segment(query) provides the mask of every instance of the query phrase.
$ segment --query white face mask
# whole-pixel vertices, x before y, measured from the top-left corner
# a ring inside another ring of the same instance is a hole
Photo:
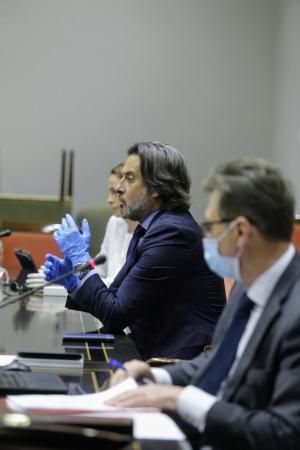
[[[226,277],[231,278],[237,281],[241,280],[240,279],[240,265],[238,257],[224,256],[219,253],[219,244],[225,237],[232,228],[233,221],[231,223],[218,238],[204,238],[203,241],[204,257],[206,262],[210,269],[222,278]]]

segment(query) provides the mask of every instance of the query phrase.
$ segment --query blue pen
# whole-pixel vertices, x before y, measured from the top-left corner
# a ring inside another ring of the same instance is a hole
[[[126,367],[118,360],[114,358],[109,358],[109,363],[112,368],[116,370],[116,369],[120,369],[126,371],[127,371]]]
[[[119,369],[123,370],[127,372],[127,370],[125,366],[118,360],[114,358],[109,358],[109,363],[114,370]],[[144,377],[139,377],[135,380],[139,383],[142,384],[149,384],[150,382],[151,381]]]

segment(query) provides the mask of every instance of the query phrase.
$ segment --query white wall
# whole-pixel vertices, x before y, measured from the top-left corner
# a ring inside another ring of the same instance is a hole
[[[300,212],[300,133],[300,0],[281,0],[280,5],[279,23],[278,34],[276,76],[275,105],[275,115],[273,141],[273,152],[274,158],[279,165],[284,169],[286,174],[292,179],[295,189],[297,201],[297,212]]]
[[[60,155],[61,148],[74,148],[76,152],[75,208],[105,199],[107,174],[111,166],[125,158],[126,148],[134,142],[145,139],[161,140],[176,146],[185,154],[191,170],[193,182],[193,210],[200,219],[204,203],[199,182],[217,161],[240,155],[271,157],[273,132],[275,40],[277,29],[277,0],[0,0],[0,135],[1,165],[0,188],[2,192],[56,194],[58,190]]]

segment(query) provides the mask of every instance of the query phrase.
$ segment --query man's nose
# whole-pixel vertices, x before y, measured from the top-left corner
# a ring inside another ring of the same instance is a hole
[[[117,193],[120,194],[124,193],[124,189],[123,185],[120,184],[122,183],[119,183],[116,189]]]

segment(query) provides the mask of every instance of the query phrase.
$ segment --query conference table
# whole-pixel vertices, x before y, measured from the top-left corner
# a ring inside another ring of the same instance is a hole
[[[100,392],[111,373],[111,369],[108,362],[111,357],[123,362],[133,358],[139,358],[139,354],[129,335],[116,335],[113,342],[101,343],[74,342],[63,343],[63,334],[67,332],[94,332],[99,330],[100,322],[88,313],[65,309],[65,298],[58,296],[47,296],[36,294],[24,300],[11,304],[0,310],[0,354],[5,355],[15,354],[22,351],[67,353],[72,352],[84,354],[84,368],[80,373],[66,374],[61,375],[65,382],[72,386],[79,386],[86,393]],[[158,448],[162,450],[175,449],[186,449],[190,448],[188,441],[158,440],[154,439],[140,440],[133,439],[129,444],[114,447],[109,445],[100,446],[97,448],[122,448],[128,450],[150,450]],[[97,420],[100,428],[119,431],[123,427],[118,425],[128,426],[128,421],[103,420]],[[38,446],[19,444],[6,447],[11,449],[26,448],[52,448],[44,446],[42,438]],[[68,443],[64,442],[62,448],[68,449]],[[54,448],[60,449],[57,439]],[[3,443],[3,439],[0,426],[0,439]],[[49,419],[45,416],[45,420],[54,421],[53,417]]]

